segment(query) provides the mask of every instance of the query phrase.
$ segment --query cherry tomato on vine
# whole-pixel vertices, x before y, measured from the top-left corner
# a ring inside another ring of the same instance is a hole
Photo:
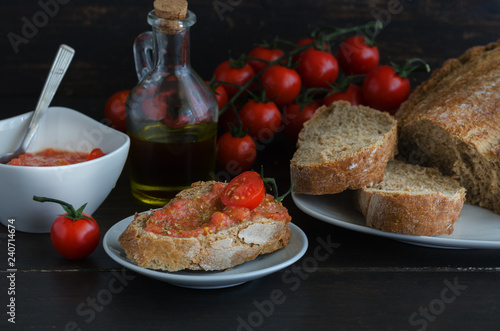
[[[265,197],[265,187],[264,182],[260,175],[253,171],[245,171],[231,180],[223,191],[221,197],[222,202],[225,206],[232,207],[244,207],[251,210],[254,209],[261,204]]]
[[[250,64],[246,63],[239,63],[235,61],[228,60],[223,62],[218,66],[214,72],[214,76],[216,81],[226,82],[230,84],[222,84],[228,95],[228,97],[232,97],[238,90],[238,86],[230,85],[231,83],[240,86],[245,85],[255,74],[254,70]]]
[[[381,65],[374,69],[366,75],[362,88],[364,99],[367,105],[376,109],[394,114],[402,103],[407,99],[410,93],[410,83],[408,78],[399,76],[396,72],[394,68],[388,65]]]
[[[298,136],[303,127],[304,123],[312,117],[319,105],[318,103],[313,103],[306,105],[301,108],[301,105],[294,103],[286,105],[283,109],[283,117],[282,121],[284,125],[282,133],[290,142],[295,143],[297,142]]]
[[[223,134],[218,140],[217,145],[217,161],[223,166],[227,172],[234,175],[250,169],[254,163],[257,155],[256,145],[253,139],[249,135],[245,134],[240,137],[229,130]]]
[[[226,105],[228,101],[228,97],[227,93],[225,89],[222,85],[216,84],[210,84],[210,82],[206,82],[210,87],[214,93],[217,101],[219,110],[223,108]]]
[[[310,47],[293,56],[292,59],[293,63],[295,63],[300,60],[303,54],[310,51],[315,49],[315,47],[323,51],[328,51],[329,47],[328,43],[324,42],[322,46],[323,47],[318,47],[319,45],[314,44],[316,39],[312,38],[304,38],[300,40],[295,44],[299,47],[307,45],[310,45]]]
[[[357,75],[366,74],[376,67],[378,66],[380,58],[378,47],[371,42],[367,41],[364,36],[354,36],[347,39],[340,44],[337,55],[337,59],[340,67],[346,75]]]
[[[50,235],[52,243],[57,252],[64,257],[70,259],[81,259],[86,257],[92,253],[99,244],[100,236],[100,230],[98,225],[94,218],[88,214],[82,212],[86,204],[75,210],[73,206],[68,203],[55,199],[34,196],[33,199],[40,202],[52,202],[59,203],[67,213],[57,217],[53,223],[51,228]]]
[[[360,86],[351,83],[348,88],[344,91],[338,91],[327,95],[323,101],[324,105],[328,106],[332,104],[333,102],[341,100],[347,101],[351,103],[351,105],[360,105],[364,104],[364,101],[362,89]]]
[[[339,70],[337,61],[333,55],[325,51],[311,50],[302,55],[298,65],[297,70],[302,80],[303,85],[307,87],[328,87],[329,84],[333,84],[337,78]]]
[[[130,93],[130,90],[121,90],[111,95],[108,99],[105,105],[105,118],[109,121],[111,126],[117,130],[124,132],[126,132],[126,122],[125,105],[127,98]]]
[[[278,59],[283,56],[284,56],[284,52],[280,49],[276,48],[270,48],[262,46],[257,46],[249,52],[248,56],[270,62],[274,61]],[[268,64],[265,62],[253,59],[249,59],[248,62],[252,67],[256,73],[257,73],[264,69]]]
[[[240,110],[239,114],[242,124],[243,130],[249,130],[249,135],[253,138],[262,141],[269,139],[274,136],[276,132],[280,129],[281,121],[281,114],[278,108],[274,102],[260,102],[252,100],[248,100]]]
[[[299,95],[302,86],[301,79],[298,73],[293,69],[278,65],[273,65],[266,69],[262,74],[261,78],[262,84],[265,90],[266,96],[268,99],[273,100],[276,105],[281,106],[291,102]]]

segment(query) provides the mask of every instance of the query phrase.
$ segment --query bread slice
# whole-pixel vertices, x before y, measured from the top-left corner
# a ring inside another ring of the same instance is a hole
[[[392,232],[402,234],[429,236],[453,233],[453,225],[459,217],[465,200],[465,189],[461,187],[457,181],[443,175],[436,169],[407,164],[397,160],[390,160],[385,171],[385,176],[383,182],[355,191],[355,198],[356,206],[365,216],[367,226],[387,232]]]
[[[383,179],[383,172],[387,163],[397,152],[397,125],[395,119],[387,113],[363,106],[351,106],[348,102],[338,101],[328,107],[324,106],[318,109],[310,120],[305,123],[303,128],[299,134],[296,151],[291,161],[291,176],[294,193],[303,193],[315,195],[339,193],[347,189],[356,189],[379,182]]]
[[[458,58],[447,60],[442,67],[435,71],[428,80],[417,87],[397,113],[400,153],[407,162],[438,168],[443,174],[454,177],[467,189],[467,202],[490,209],[500,214],[500,55],[500,41],[484,46],[471,48]]]
[[[288,223],[291,219],[286,209],[270,195],[267,195],[261,205],[253,210],[248,218],[237,222],[231,226],[218,230],[214,233],[208,233],[193,237],[184,238],[155,233],[144,230],[151,214],[147,213],[136,214],[133,221],[119,237],[120,244],[131,261],[141,267],[152,269],[166,270],[171,272],[185,269],[194,270],[224,270],[254,259],[259,255],[269,253],[284,247],[288,244],[291,234],[290,228]],[[211,194],[216,181],[194,183],[191,188],[181,192],[167,204],[172,204],[182,199],[192,200],[203,199],[204,194]],[[207,207],[213,210],[221,205],[220,196]],[[273,213],[280,213],[279,217],[274,217]],[[266,210],[270,211],[267,215]]]

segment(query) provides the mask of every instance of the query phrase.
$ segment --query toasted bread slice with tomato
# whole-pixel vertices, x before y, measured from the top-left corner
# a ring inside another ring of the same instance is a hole
[[[138,214],[121,235],[119,241],[127,256],[133,263],[144,268],[164,270],[172,272],[185,269],[194,270],[225,270],[254,259],[259,255],[273,252],[286,246],[290,239],[291,233],[289,223],[291,219],[286,208],[271,195],[266,194],[262,202],[253,210],[243,207],[226,207],[221,200],[221,195],[227,184],[213,181],[193,183],[191,188],[181,192],[162,209]]]

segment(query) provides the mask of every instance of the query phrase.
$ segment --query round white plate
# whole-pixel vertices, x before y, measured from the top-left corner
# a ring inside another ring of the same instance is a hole
[[[272,253],[259,256],[254,260],[246,262],[231,269],[226,271],[189,271],[167,272],[148,269],[140,267],[132,263],[127,257],[120,245],[118,239],[134,217],[130,216],[111,227],[104,237],[103,241],[103,245],[106,252],[112,259],[123,266],[140,274],[178,286],[191,288],[206,289],[224,288],[234,286],[259,278],[263,277],[280,270],[292,264],[301,258],[306,252],[308,245],[308,241],[306,236],[302,230],[294,224],[290,223],[290,227],[292,233],[290,243],[285,247]]]
[[[442,235],[430,237],[422,236],[407,235],[385,232],[375,229],[366,226],[363,214],[354,209],[348,194],[324,195],[317,196],[301,194],[292,194],[292,198],[299,209],[315,218],[340,227],[359,232],[388,238],[407,243],[429,247],[463,249],[500,249],[500,216],[486,209],[471,205],[464,205],[461,216],[456,222],[454,228],[454,232],[450,235]]]

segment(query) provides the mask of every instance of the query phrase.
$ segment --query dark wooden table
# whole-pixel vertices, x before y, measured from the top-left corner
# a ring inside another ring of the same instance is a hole
[[[105,252],[101,244],[89,258],[79,261],[69,261],[59,256],[52,247],[48,234],[16,233],[15,295],[7,293],[11,284],[7,264],[7,229],[0,226],[0,290],[1,294],[0,329],[113,330],[197,330],[361,330],[496,330],[500,321],[500,250],[464,250],[428,248],[345,230],[310,217],[297,208],[288,196],[284,202],[296,224],[307,234],[310,246],[304,257],[290,267],[263,278],[230,288],[214,290],[197,290],[178,287],[142,276],[115,263]],[[190,6],[199,16],[192,37],[192,63],[206,79],[218,63],[227,57],[227,50],[248,51],[250,45],[266,37],[277,35],[294,40],[304,37],[308,24],[342,26],[365,23],[379,14],[388,23],[379,40],[385,61],[390,57],[398,61],[411,57],[422,57],[435,68],[448,58],[460,55],[466,48],[498,39],[500,7],[495,1],[401,1],[403,12],[386,15],[391,1],[290,1],[285,2],[262,1],[192,1]],[[134,1],[60,1],[57,11],[15,53],[7,37],[0,41],[1,62],[0,120],[33,109],[58,44],[64,41],[77,49],[77,57],[52,104],[77,109],[98,120],[103,120],[103,104],[112,92],[135,85],[131,47],[134,36],[148,28],[144,17],[153,4]],[[147,208],[135,203],[130,194],[127,166],[113,191],[95,214],[103,234],[118,221]],[[279,139],[260,153],[257,167],[263,164],[268,175],[276,177],[282,193],[289,185],[289,161],[294,149]],[[23,0],[8,5],[0,13],[2,31],[22,34],[23,16],[30,20],[43,9],[37,2]],[[9,299],[15,297],[15,325],[8,321]],[[221,17],[215,8],[222,3],[229,4]]]

